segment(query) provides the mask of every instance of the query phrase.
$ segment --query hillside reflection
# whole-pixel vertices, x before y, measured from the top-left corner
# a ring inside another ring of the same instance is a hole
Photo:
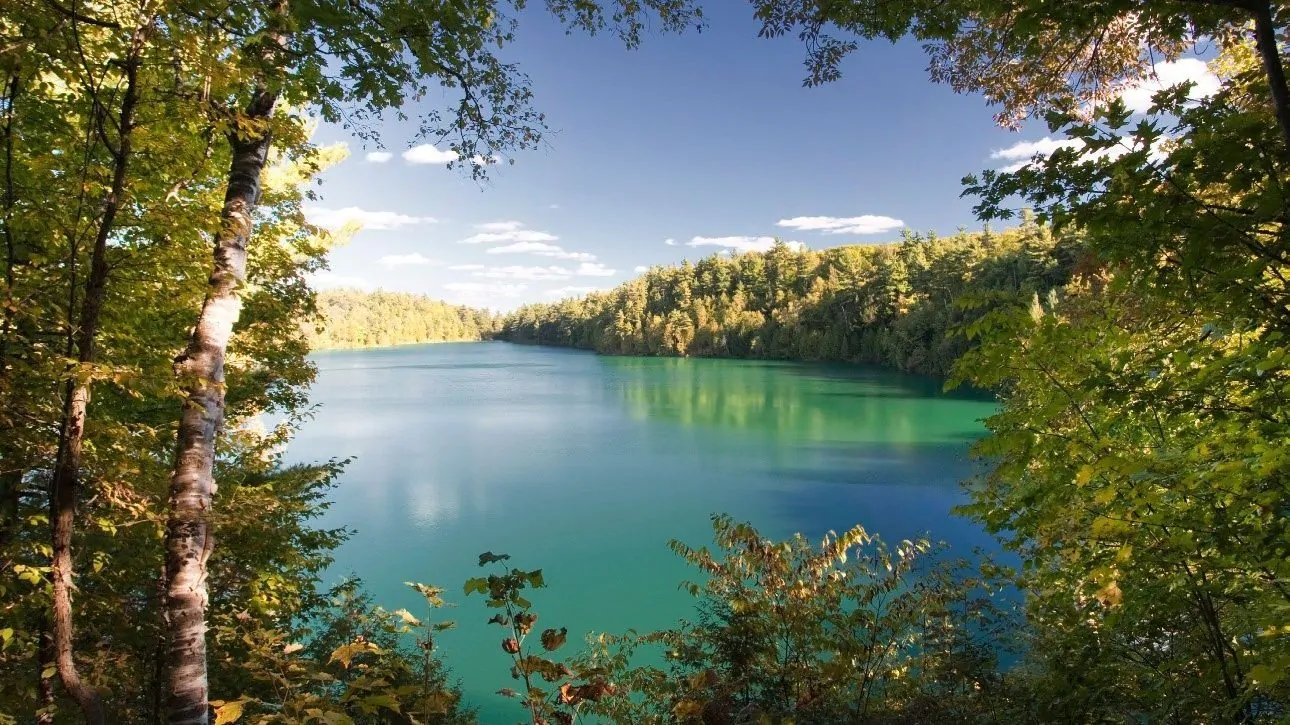
[[[987,396],[972,394],[942,395],[939,381],[859,367],[783,364],[774,362],[661,358],[608,358],[601,359],[633,418],[664,420],[685,426],[724,429],[803,442],[899,443],[962,443],[979,437],[984,430],[978,421],[993,412],[993,404]]]

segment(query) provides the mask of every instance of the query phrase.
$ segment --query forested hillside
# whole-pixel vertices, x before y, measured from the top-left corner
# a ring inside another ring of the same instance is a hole
[[[1029,215],[1019,227],[1000,232],[960,233],[948,238],[907,232],[900,242],[799,252],[783,242],[766,253],[751,252],[732,257],[713,255],[692,264],[656,268],[612,290],[554,303],[524,306],[504,318],[500,336],[509,341],[586,348],[609,354],[735,357],[839,361],[880,364],[911,372],[945,375],[969,343],[959,328],[988,308],[980,305],[969,310],[958,303],[966,297],[988,304],[989,298],[1012,299],[1019,294],[1044,294],[1067,283],[1081,251],[1076,236],[1055,237]]]
[[[312,349],[352,348],[449,341],[472,341],[486,339],[494,333],[496,322],[493,314],[486,310],[453,305],[422,295],[381,291],[369,292],[347,289],[319,291],[316,302],[319,315],[318,325],[306,325],[306,336]]]

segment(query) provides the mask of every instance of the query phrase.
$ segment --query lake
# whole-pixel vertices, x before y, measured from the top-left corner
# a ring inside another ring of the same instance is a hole
[[[358,573],[383,606],[423,613],[405,580],[444,586],[456,607],[442,613],[460,626],[441,637],[441,650],[486,725],[518,722],[520,706],[492,693],[513,684],[499,629],[483,624],[493,611],[461,595],[464,579],[478,575],[477,554],[488,550],[510,554],[516,567],[543,569],[548,588],[532,593],[539,628],[567,626],[574,646],[587,631],[663,628],[690,612],[690,598],[675,585],[692,574],[665,546],[672,537],[694,545],[711,543],[710,514],[724,511],[776,538],[800,531],[813,538],[860,523],[892,541],[928,533],[966,555],[975,546],[995,548],[989,536],[949,511],[965,499],[958,483],[972,472],[966,453],[994,406],[984,395],[942,395],[940,381],[867,367],[730,360],[604,357],[580,351],[490,343],[466,343],[318,353],[320,374],[311,398],[321,407],[288,449],[292,461],[352,457],[322,525],[351,527],[356,535],[338,551],[330,577]]]

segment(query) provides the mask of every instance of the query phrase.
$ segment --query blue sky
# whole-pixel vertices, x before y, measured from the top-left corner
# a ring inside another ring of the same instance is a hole
[[[386,124],[382,149],[360,144],[339,128],[322,128],[320,142],[349,142],[350,158],[325,173],[319,199],[307,210],[313,221],[333,225],[349,217],[365,222],[364,229],[330,255],[331,271],[314,278],[318,287],[351,286],[423,293],[450,301],[500,309],[614,286],[651,265],[693,260],[717,251],[759,248],[775,235],[814,248],[894,240],[902,227],[951,233],[960,226],[976,228],[970,200],[959,198],[961,177],[985,168],[1006,166],[1056,146],[1038,127],[1014,133],[994,126],[991,109],[977,96],[961,95],[927,80],[925,57],[916,43],[867,42],[847,60],[841,82],[804,89],[803,48],[795,38],[761,39],[748,4],[725,3],[710,9],[706,30],[679,36],[648,35],[639,49],[626,52],[614,38],[568,35],[542,12],[526,12],[507,58],[518,63],[532,81],[536,105],[553,129],[543,148],[516,155],[514,165],[496,165],[483,185],[445,167],[434,147],[416,148],[413,125]],[[1173,74],[1194,78],[1204,67],[1196,61]],[[385,151],[390,158],[378,164],[366,154]]]

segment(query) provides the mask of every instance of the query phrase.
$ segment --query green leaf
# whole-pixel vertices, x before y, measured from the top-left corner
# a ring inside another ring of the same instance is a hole
[[[479,566],[484,566],[488,564],[502,561],[509,560],[510,556],[506,554],[495,554],[491,552],[486,552],[479,555]]]

